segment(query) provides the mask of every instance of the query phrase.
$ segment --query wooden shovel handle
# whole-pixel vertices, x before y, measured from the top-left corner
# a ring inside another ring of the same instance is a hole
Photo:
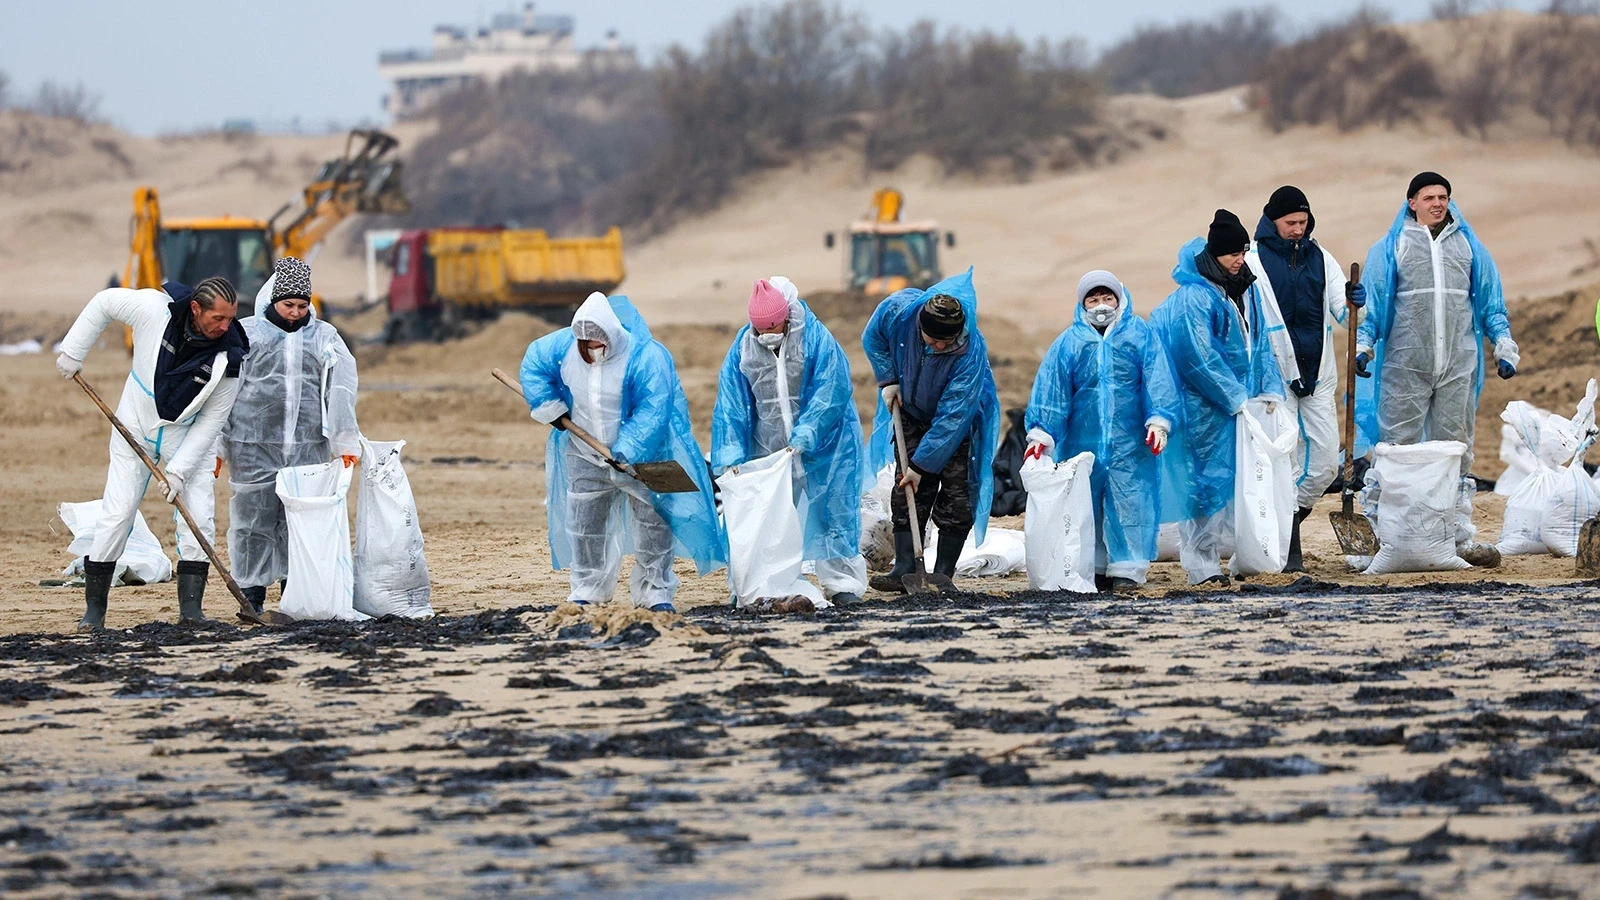
[[[1353,494],[1354,456],[1355,391],[1357,344],[1357,311],[1350,308],[1348,317],[1347,356],[1345,387],[1345,419],[1343,433],[1344,464],[1343,468],[1344,494],[1347,498]],[[1349,282],[1359,285],[1361,271],[1359,263],[1351,263]]]
[[[899,401],[891,405],[893,429],[902,476],[910,470],[910,465]],[[920,561],[924,555],[924,549],[914,490],[908,483],[904,488],[911,525],[911,530],[915,558]]]
[[[240,615],[248,621],[261,624],[264,620],[258,615],[235,581],[215,550],[198,526],[181,497],[174,497],[174,504],[196,540],[240,607]],[[135,437],[80,373],[75,373],[73,379],[100,409],[165,490],[170,491],[170,485],[165,475],[143,447],[141,441]]]
[[[556,420],[566,430],[600,454],[608,464],[617,465],[610,449],[580,427],[567,415],[563,415]],[[516,392],[520,396],[524,396],[520,384],[499,368],[493,368],[492,375],[502,384]]]

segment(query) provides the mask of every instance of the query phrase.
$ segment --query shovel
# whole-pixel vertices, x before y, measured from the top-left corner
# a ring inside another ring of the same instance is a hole
[[[180,496],[175,499],[175,506],[211,563],[239,605],[238,617],[247,622],[260,625],[267,624],[281,625],[293,623],[295,619],[287,614],[273,610],[256,613],[252,605],[242,592],[210,542],[206,539]],[[79,374],[74,374],[73,379],[91,398],[138,456],[163,488],[169,487],[166,477],[144,449],[139,440],[130,432],[98,394]]]
[[[629,465],[621,463],[612,456],[610,449],[574,423],[569,416],[562,416],[557,421],[570,433],[593,449],[613,468],[628,474],[654,493],[695,493],[701,489],[676,460],[659,462],[637,463]],[[495,367],[491,372],[497,380],[522,396],[521,385],[501,370]]]
[[[1345,385],[1345,418],[1343,436],[1344,463],[1343,470],[1342,509],[1330,513],[1331,523],[1343,553],[1350,556],[1374,556],[1378,552],[1379,542],[1367,517],[1354,511],[1354,468],[1355,368],[1357,334],[1355,315],[1352,310],[1348,329],[1347,358]],[[1352,262],[1350,280],[1353,284],[1360,284],[1360,265]]]
[[[917,512],[914,489],[908,483],[904,488],[908,509],[914,553],[914,564],[911,571],[901,577],[902,590],[907,594],[954,592],[954,584],[947,575],[926,572],[921,522]],[[893,427],[901,472],[909,471],[910,467],[899,403],[892,404]]]

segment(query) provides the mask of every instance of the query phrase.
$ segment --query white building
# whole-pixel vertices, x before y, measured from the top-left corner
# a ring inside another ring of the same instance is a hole
[[[606,46],[581,51],[573,43],[574,18],[567,15],[535,15],[534,3],[525,3],[522,13],[509,12],[494,14],[488,28],[479,28],[475,34],[454,26],[436,25],[431,48],[380,52],[379,74],[392,85],[384,101],[384,110],[397,120],[417,115],[440,96],[477,80],[491,84],[515,70],[574,70],[587,60],[596,65],[632,67],[637,64],[633,48],[619,46],[614,31],[608,35]]]

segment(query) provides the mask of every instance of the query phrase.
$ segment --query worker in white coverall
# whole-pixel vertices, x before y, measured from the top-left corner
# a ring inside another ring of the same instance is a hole
[[[1456,501],[1455,541],[1458,556],[1474,566],[1498,566],[1501,556],[1492,544],[1475,542],[1471,519],[1475,482],[1470,476],[1478,401],[1484,377],[1482,342],[1490,341],[1501,379],[1513,378],[1520,360],[1519,348],[1512,337],[1500,278],[1495,263],[1451,198],[1451,185],[1442,175],[1426,171],[1415,176],[1389,233],[1369,251],[1364,278],[1370,297],[1370,311],[1358,329],[1357,455],[1362,455],[1379,441],[1403,445],[1431,441],[1460,441],[1467,447],[1459,468],[1462,479]]]
[[[712,468],[719,472],[789,449],[798,455],[793,493],[804,524],[803,559],[812,561],[825,598],[840,605],[858,602],[867,585],[867,566],[860,552],[860,502],[866,471],[863,435],[853,398],[849,361],[837,339],[799,298],[797,289],[787,278],[776,276],[756,282],[746,309],[750,324],[737,333],[723,363],[712,423]]]
[[[334,326],[317,318],[310,301],[312,291],[309,265],[292,256],[276,260],[273,274],[256,298],[256,314],[242,322],[252,350],[242,369],[242,385],[223,434],[218,465],[225,460],[230,468],[229,545],[233,576],[258,614],[264,609],[267,586],[288,577],[288,531],[284,507],[276,492],[277,473],[281,469],[340,460],[348,468],[360,457],[361,437],[356,419],[357,375],[355,362]]]
[[[687,401],[669,352],[654,337],[627,297],[594,294],[575,313],[572,325],[532,342],[524,357],[519,378],[532,419],[555,427],[546,450],[546,482],[550,545],[554,567],[570,569],[570,601],[582,605],[604,603],[613,597],[624,553],[632,552],[635,559],[630,592],[634,606],[671,613],[679,579],[673,569],[674,554],[692,558],[702,576],[726,563],[726,544],[717,517],[708,470],[690,424]],[[632,463],[677,461],[698,486],[695,492],[656,494],[634,477]],[[609,449],[610,460],[565,430],[569,420]]]
[[[133,364],[116,411],[119,420],[144,443],[144,449],[163,470],[168,483],[164,496],[170,504],[181,498],[208,541],[214,541],[214,487],[213,450],[239,390],[239,370],[249,350],[249,341],[237,321],[237,295],[226,278],[207,278],[192,289],[168,282],[166,290],[111,288],[96,294],[63,339],[56,366],[64,378],[75,376],[103,330],[113,321],[127,325],[133,333]],[[114,568],[135,525],[139,505],[153,476],[120,434],[113,431],[110,442],[110,463],[92,548],[84,563],[86,608],[79,630],[103,629]],[[179,559],[177,581],[180,622],[203,622],[202,600],[209,567],[205,553],[185,523],[176,515]]]
[[[1340,436],[1336,396],[1340,389],[1333,332],[1335,323],[1347,324],[1348,310],[1365,305],[1366,287],[1348,282],[1334,256],[1311,237],[1316,223],[1305,194],[1294,186],[1278,187],[1265,206],[1246,260],[1268,302],[1277,305],[1294,349],[1295,369],[1283,374],[1289,390],[1284,406],[1297,417],[1298,435],[1293,454],[1297,499],[1285,572],[1304,572],[1300,529],[1315,503],[1333,481],[1340,459]]]

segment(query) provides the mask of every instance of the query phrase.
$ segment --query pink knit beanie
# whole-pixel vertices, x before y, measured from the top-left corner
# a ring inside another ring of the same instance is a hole
[[[787,321],[789,314],[788,303],[779,290],[764,279],[755,282],[748,304],[748,313],[752,326],[758,330],[771,329]]]

